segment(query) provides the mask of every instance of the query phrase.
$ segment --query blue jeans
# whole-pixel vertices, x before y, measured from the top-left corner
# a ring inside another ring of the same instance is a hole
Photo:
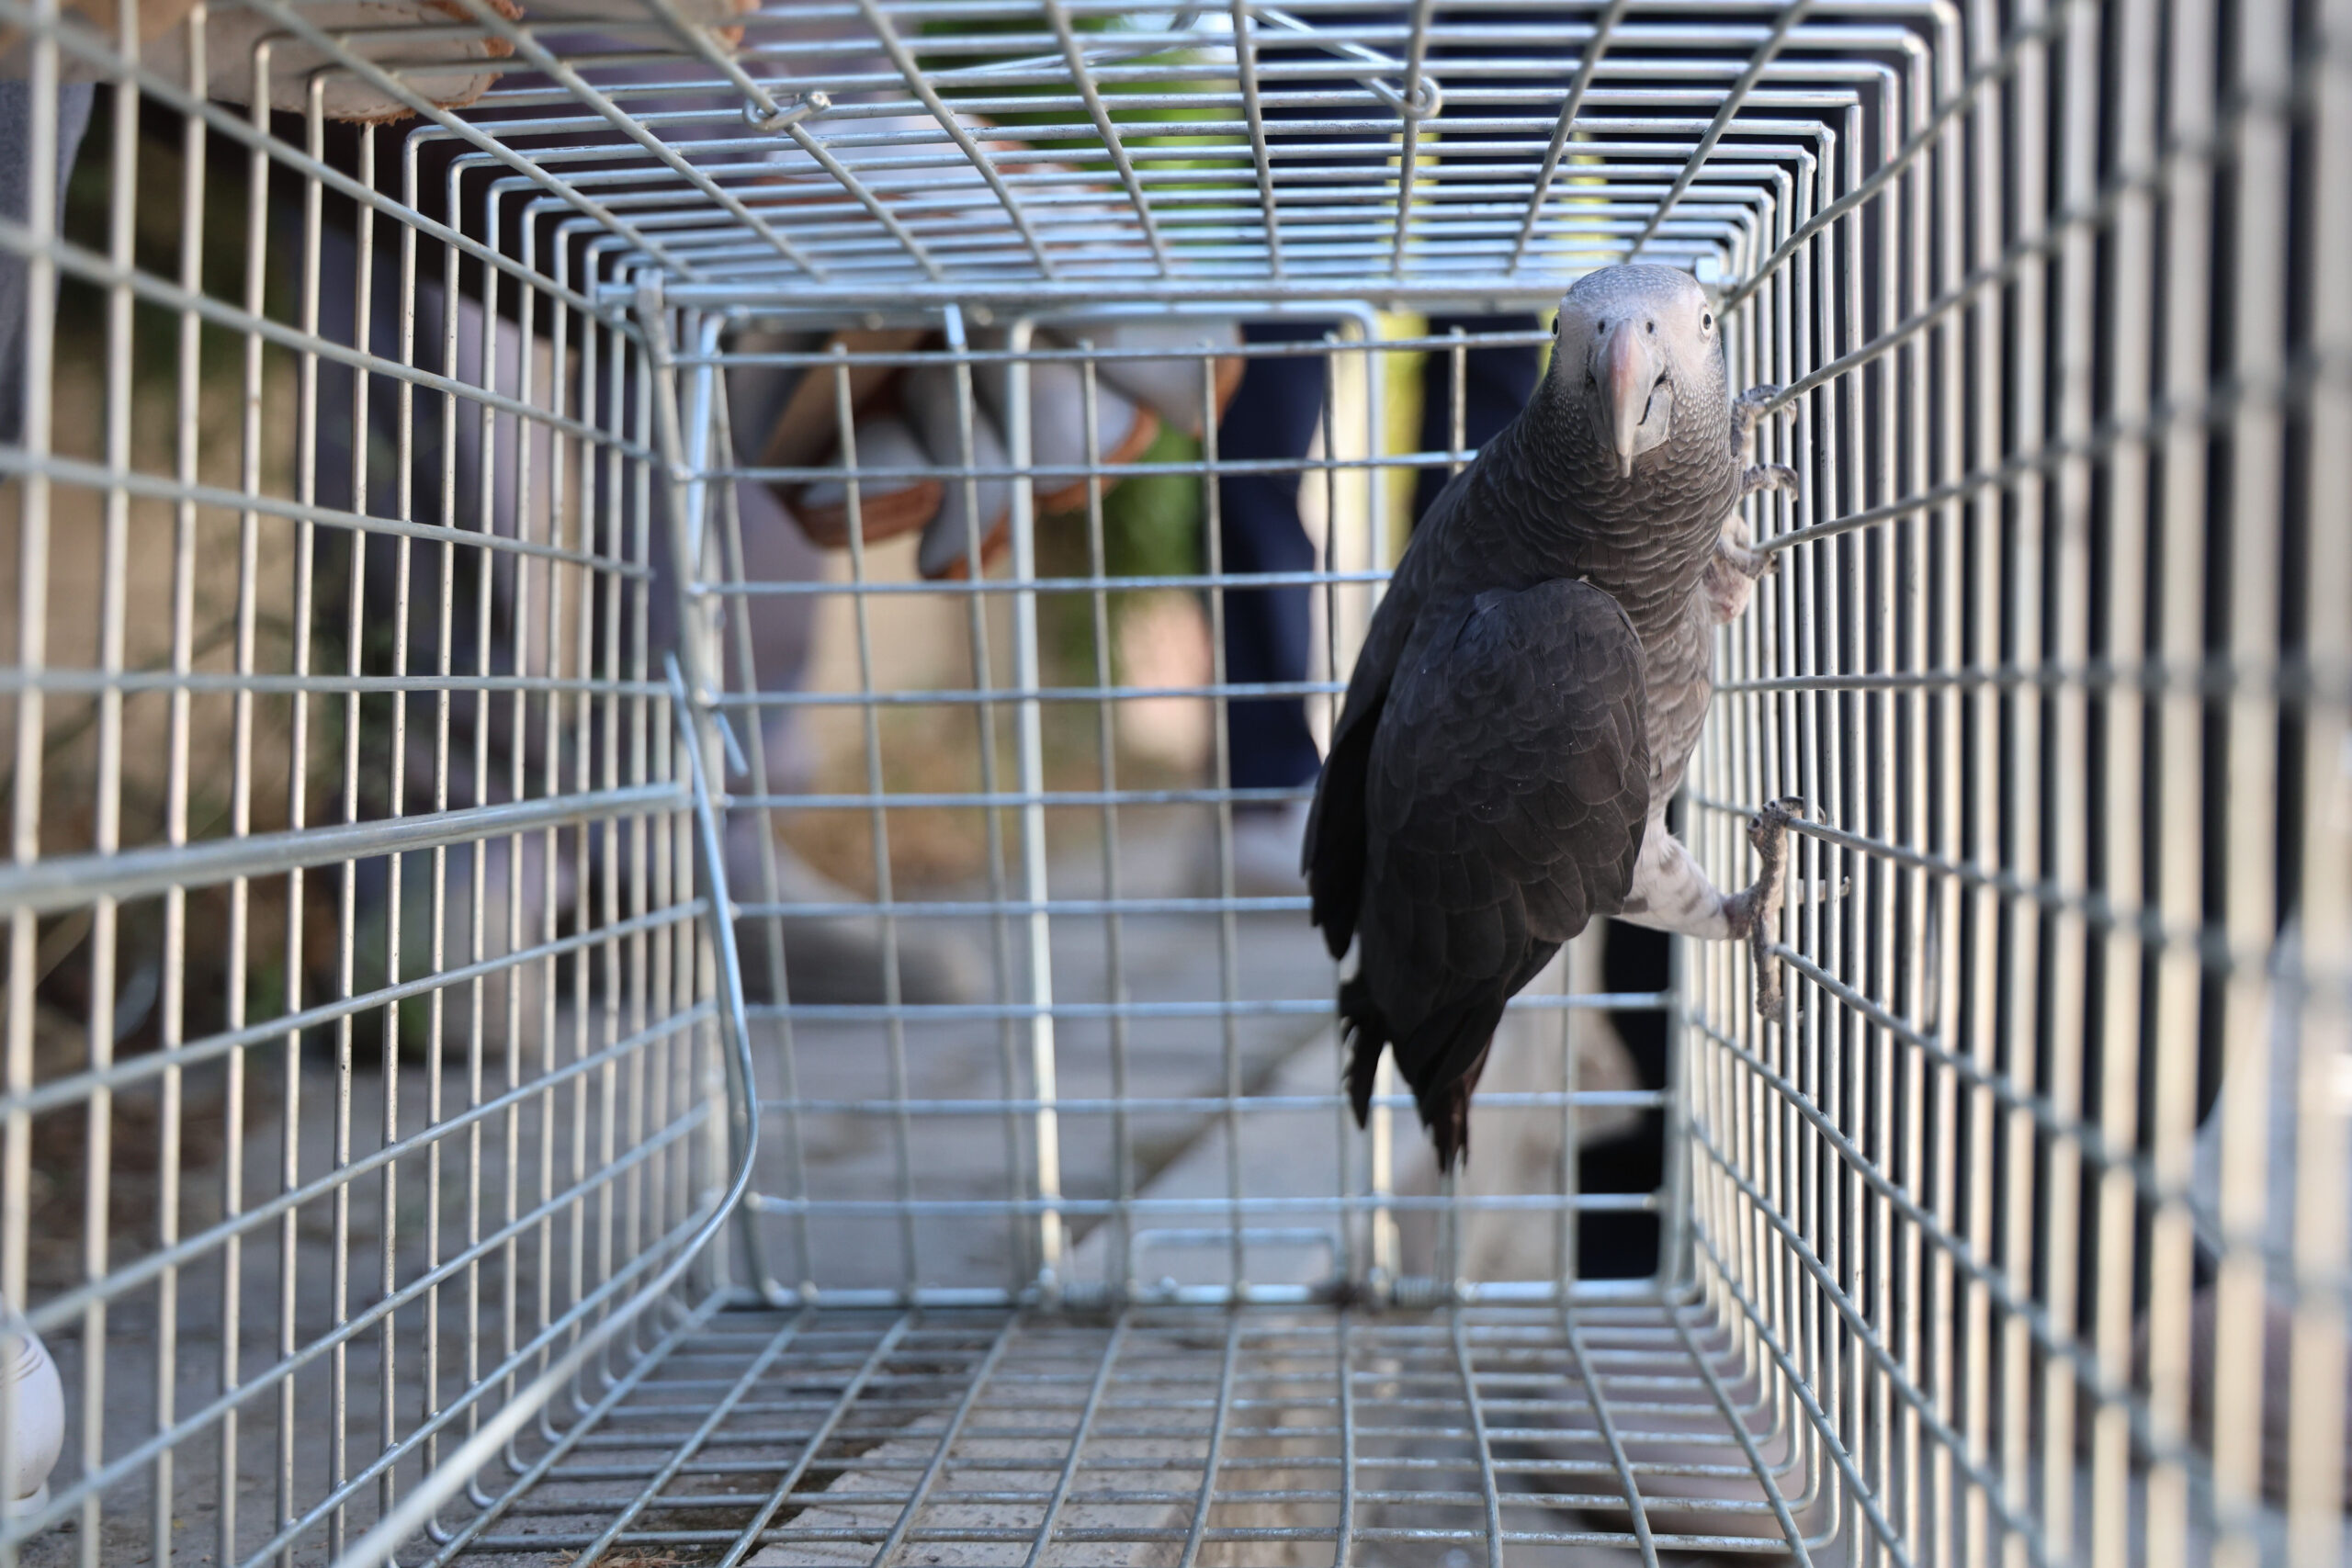
[[[54,310],[54,300],[30,300],[29,263],[24,255],[0,250],[0,443],[20,443],[25,394],[23,357],[26,323],[32,310]],[[28,220],[32,101],[29,82],[0,79],[0,213],[20,223]],[[91,116],[96,85],[85,83],[61,85],[56,92],[56,220],[62,223],[65,187]]]
[[[1253,359],[1218,428],[1220,458],[1276,461],[1304,458],[1322,415],[1326,370],[1322,355]],[[1224,475],[1219,483],[1220,546],[1224,572],[1238,575],[1313,570],[1316,553],[1298,515],[1299,472]],[[1309,673],[1311,590],[1300,585],[1226,590],[1224,635],[1227,678],[1235,682],[1303,682]],[[1231,783],[1239,788],[1289,788],[1312,781],[1320,765],[1301,698],[1235,699],[1227,709]],[[1537,380],[1537,350],[1530,346],[1474,348],[1464,355],[1464,441],[1473,447],[1489,439],[1526,404]],[[1430,353],[1423,369],[1422,449],[1442,452],[1452,445],[1453,355]],[[1244,337],[1257,343],[1319,342],[1327,323],[1279,321],[1248,326]],[[1431,321],[1432,333],[1532,329],[1529,317]],[[1416,524],[1450,477],[1439,467],[1422,469],[1416,481],[1412,515]]]

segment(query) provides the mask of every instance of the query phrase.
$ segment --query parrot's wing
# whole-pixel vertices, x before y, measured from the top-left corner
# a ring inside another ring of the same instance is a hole
[[[1384,645],[1369,638],[1351,679],[1347,702],[1318,779],[1304,838],[1303,866],[1310,892],[1310,921],[1323,932],[1333,959],[1343,957],[1353,937],[1362,893],[1366,849],[1364,795],[1368,764],[1394,670],[1400,637]],[[1397,602],[1393,594],[1382,606],[1384,613]],[[1382,630],[1375,616],[1374,635]]]
[[[1399,663],[1433,583],[1453,565],[1446,554],[1452,523],[1464,500],[1471,469],[1464,469],[1442,491],[1418,525],[1366,631],[1318,781],[1305,835],[1302,869],[1309,882],[1312,923],[1322,931],[1333,959],[1343,957],[1353,937],[1363,886],[1365,851],[1363,793],[1373,741]]]
[[[1632,883],[1648,809],[1643,647],[1617,601],[1584,581],[1553,580],[1519,592],[1490,591],[1433,627],[1394,679],[1369,750],[1364,790],[1367,895],[1363,903],[1365,972],[1394,1031],[1400,1065],[1418,1089],[1448,1083],[1476,1064],[1504,999],[1531,977],[1533,956],[1580,932],[1592,916],[1619,909]],[[1486,1031],[1445,1029],[1446,1039],[1414,1039],[1446,1016],[1488,1018]]]

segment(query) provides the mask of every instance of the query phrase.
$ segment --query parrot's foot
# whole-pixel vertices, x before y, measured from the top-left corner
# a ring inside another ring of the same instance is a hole
[[[1752,582],[1777,570],[1778,558],[1776,555],[1755,549],[1725,536],[1719,541],[1717,558],[1720,562],[1743,578]],[[1715,565],[1711,561],[1710,570]]]
[[[1701,588],[1713,624],[1728,626],[1745,611],[1751,598],[1755,581],[1777,569],[1778,556],[1758,551],[1732,539],[1727,532],[1702,575]]]
[[[1806,815],[1806,802],[1792,795],[1768,803],[1751,822],[1748,836],[1760,863],[1757,879],[1735,899],[1738,906],[1736,933],[1748,942],[1755,977],[1755,1000],[1758,1013],[1768,1020],[1781,1015],[1782,996],[1779,965],[1769,951],[1779,938],[1779,924],[1786,881],[1786,833],[1789,823]]]
[[[1715,557],[1710,562],[1704,578],[1712,615],[1716,624],[1728,624],[1746,609],[1752,583],[1777,569],[1779,555],[1751,547],[1747,524],[1735,504],[1719,539]],[[1778,488],[1794,493],[1800,481],[1795,470],[1783,465],[1755,465],[1745,468],[1739,502],[1759,491]]]
[[[1758,464],[1747,467],[1743,473],[1739,500],[1744,500],[1758,491],[1776,489],[1785,491],[1793,495],[1799,491],[1800,479],[1795,468],[1781,464]]]
[[[1765,408],[1781,395],[1782,388],[1777,385],[1758,385],[1739,394],[1733,403],[1735,452],[1748,454],[1751,450],[1756,426]]]

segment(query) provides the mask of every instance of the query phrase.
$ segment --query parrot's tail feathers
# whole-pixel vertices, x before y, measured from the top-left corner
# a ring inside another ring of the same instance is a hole
[[[1466,999],[1428,1022],[1399,1048],[1397,1060],[1413,1088],[1421,1119],[1433,1142],[1441,1173],[1451,1172],[1467,1160],[1471,1103],[1490,1050],[1492,1037],[1503,1012],[1500,999]],[[1466,1066],[1449,1075],[1445,1065],[1464,1062]],[[1424,1064],[1417,1080],[1413,1063]]]
[[[1398,1067],[1414,1093],[1420,1117],[1434,1144],[1441,1171],[1450,1171],[1467,1159],[1470,1102],[1484,1067],[1492,1035],[1501,1015],[1500,1001],[1463,1001],[1434,1021],[1426,1021],[1398,1052]],[[1350,1101],[1360,1129],[1367,1124],[1382,1053],[1395,1043],[1390,1022],[1373,998],[1369,982],[1360,974],[1341,984],[1337,1000],[1343,1037],[1350,1048],[1346,1077]],[[1423,1075],[1431,1060],[1443,1061],[1451,1055],[1454,1060],[1468,1059],[1468,1068],[1447,1081],[1431,1085]],[[1458,1055],[1447,1048],[1459,1044]]]
[[[1337,1000],[1344,1037],[1351,1050],[1345,1077],[1351,1103],[1360,1129],[1367,1124],[1377,1071],[1383,1052],[1390,1042],[1388,1024],[1371,995],[1369,984],[1361,975],[1341,984]]]
[[[1440,1173],[1450,1172],[1466,1161],[1469,1150],[1469,1113],[1474,1079],[1462,1079],[1434,1093],[1424,1106],[1424,1119],[1434,1145]]]

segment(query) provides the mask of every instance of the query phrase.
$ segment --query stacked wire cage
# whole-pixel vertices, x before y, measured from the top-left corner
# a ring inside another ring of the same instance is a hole
[[[121,0],[0,5],[0,425],[11,842],[0,1134],[3,1562],[1559,1564],[1778,1555],[1817,1563],[2330,1563],[2346,1555],[2352,795],[2352,14],[2341,0],[1243,0],[1150,10],[1097,0]],[[1462,467],[1473,355],[1548,345],[1547,312],[1578,275],[1636,258],[1690,269],[1717,299],[1735,386],[1778,386],[1761,455],[1801,477],[1733,519],[1776,564],[1717,645],[1717,698],[1676,820],[1719,883],[1744,881],[1748,813],[1799,795],[1780,1019],[1757,1019],[1738,949],[1684,942],[1629,980],[1599,926],[1512,1004],[1459,1178],[1440,1179],[1393,1081],[1359,1132],[1341,1097],[1330,963],[1296,894],[1245,886],[1238,836],[1307,792],[1235,780],[1235,711],[1293,703],[1326,730],[1426,474]],[[1321,381],[1312,443],[1286,457],[1234,457],[1224,400],[1276,360]],[[1228,669],[1236,605],[1274,591],[1305,602],[1307,678],[1265,682]],[[1295,491],[1310,559],[1229,560],[1220,496],[1252,477]],[[881,956],[858,985],[793,957],[820,925]],[[978,958],[959,987],[921,970],[933,933]],[[925,446],[876,434],[928,386]]]

